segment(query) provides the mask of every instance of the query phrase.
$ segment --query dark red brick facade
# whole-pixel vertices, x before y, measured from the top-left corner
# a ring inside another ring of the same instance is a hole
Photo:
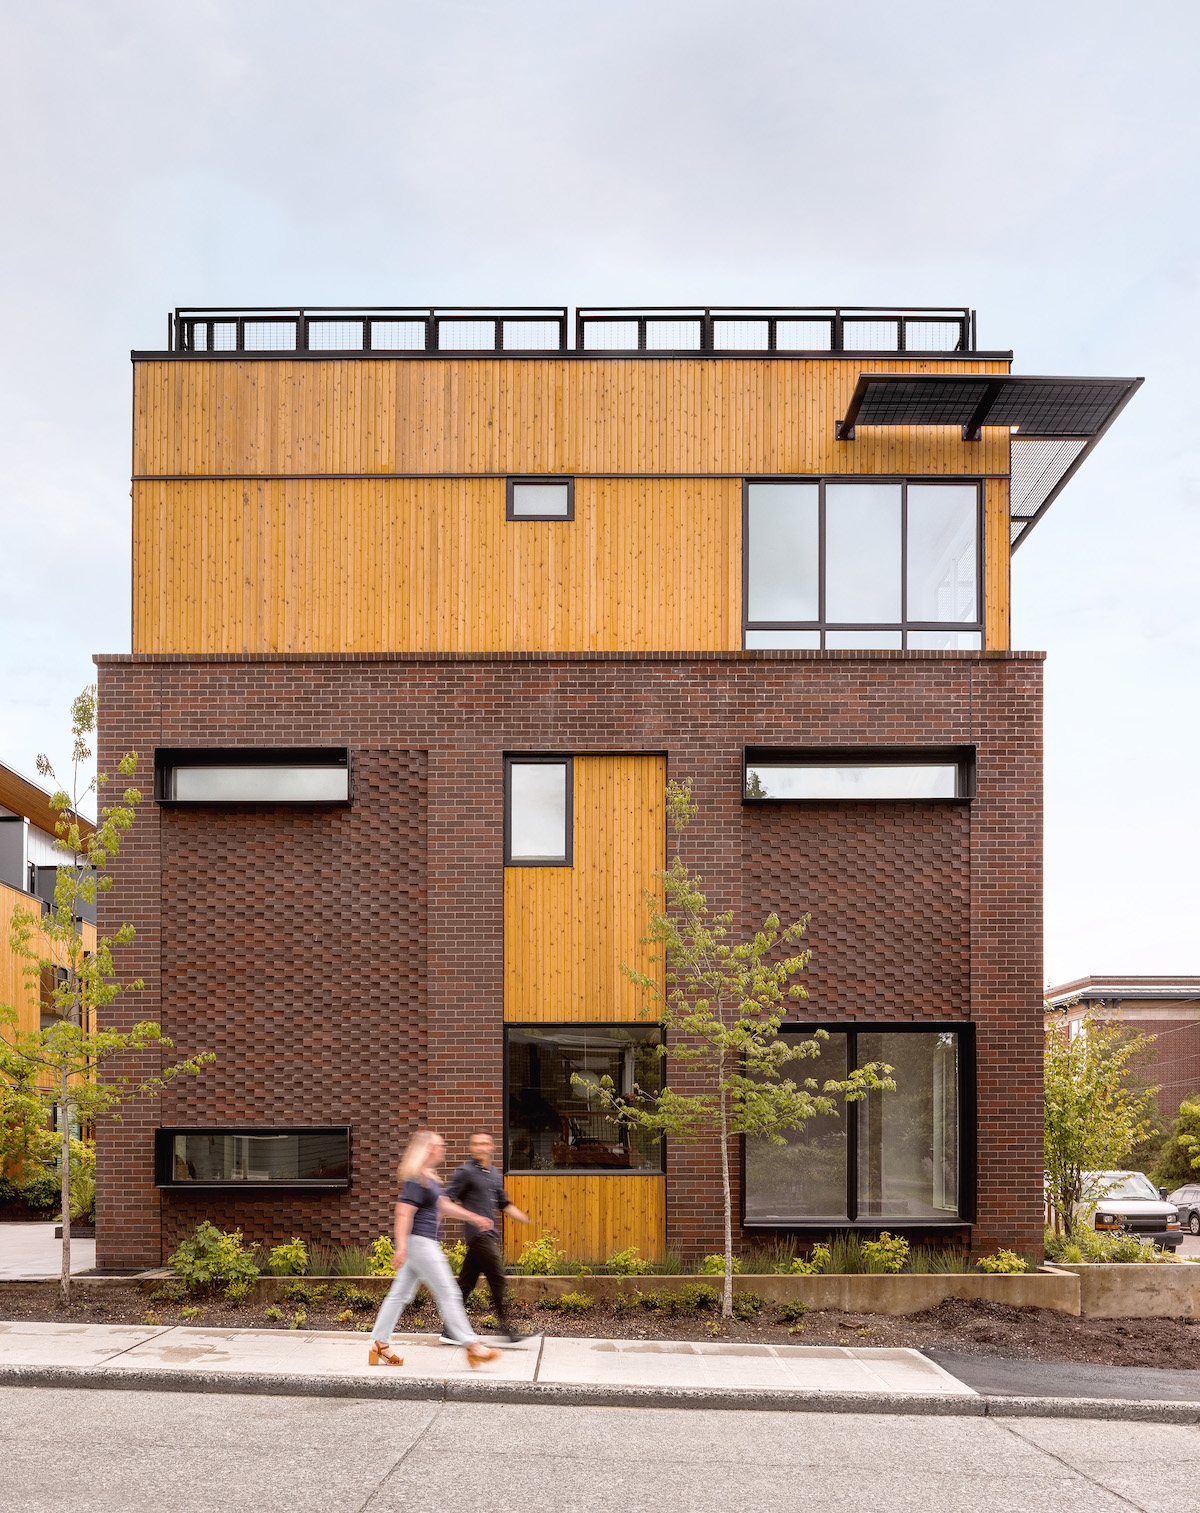
[[[753,923],[768,909],[812,914],[809,1019],[974,1021],[978,1056],[978,1247],[1039,1248],[1041,1233],[1041,656],[1030,654],[841,653],[670,655],[101,657],[101,766],[135,748],[147,772],[156,746],[350,745],[359,783],[351,810],[308,814],[271,808],[238,813],[162,811],[148,799],[115,869],[116,887],[103,901],[102,928],[132,921],[139,934],[123,965],[147,984],[113,1019],[159,1018],[181,1054],[212,1048],[218,1063],[101,1129],[98,1197],[100,1265],[155,1264],[180,1232],[206,1213],[267,1240],[303,1233],[335,1243],[371,1240],[389,1223],[394,1161],[405,1132],[426,1118],[445,1132],[456,1157],[473,1127],[500,1129],[502,1072],[502,752],[666,751],[671,776],[691,776],[701,815],[686,837],[685,859],[704,876],[710,903]],[[355,1184],[346,1195],[247,1200],[160,1194],[153,1185],[152,1132],[159,1124],[235,1121],[352,1124]],[[741,759],[745,745],[977,745],[978,795],[969,805],[869,804],[754,809],[740,803]],[[716,1249],[720,1238],[716,1149],[672,1149],[668,1168],[668,1242],[687,1252]]]

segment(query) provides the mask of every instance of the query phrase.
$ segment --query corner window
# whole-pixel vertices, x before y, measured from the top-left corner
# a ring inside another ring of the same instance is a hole
[[[350,1176],[350,1132],[348,1127],[310,1128],[257,1128],[195,1129],[164,1128],[156,1131],[156,1185],[182,1188],[237,1187],[348,1188]]]
[[[352,798],[350,755],[347,748],[197,748],[193,749],[158,749],[155,754],[155,799],[162,805],[208,804],[215,805],[263,804],[332,805],[348,804]]]
[[[505,1170],[517,1172],[553,1171],[661,1173],[663,1144],[644,1131],[620,1127],[599,1110],[595,1093],[603,1076],[611,1079],[615,1090],[630,1097],[635,1086],[653,1093],[662,1087],[661,1032],[656,1026],[621,1024],[598,1025],[512,1025],[506,1028],[506,1095]]]
[[[974,797],[974,747],[944,748],[813,748],[795,751],[746,749],[744,765],[744,799],[748,802],[822,801],[826,802],[964,800]]]
[[[968,650],[982,647],[980,492],[978,484],[841,479],[747,483],[745,487],[744,642],[746,649],[873,649]]]
[[[851,1068],[876,1061],[892,1065],[896,1091],[872,1093],[857,1104],[842,1105],[837,1115],[817,1118],[787,1135],[784,1146],[751,1137],[745,1141],[744,1223],[749,1226],[800,1226],[808,1224],[957,1223],[969,1219],[972,1177],[973,1042],[970,1026],[953,1028],[832,1029],[818,1061],[803,1063],[818,1080],[844,1077]],[[784,1026],[784,1033],[812,1034],[807,1026]]]
[[[511,520],[574,520],[574,479],[538,477],[534,478],[508,478],[506,492],[506,519]]]
[[[572,858],[572,760],[564,757],[512,757],[505,760],[504,865],[550,866],[570,866]]]

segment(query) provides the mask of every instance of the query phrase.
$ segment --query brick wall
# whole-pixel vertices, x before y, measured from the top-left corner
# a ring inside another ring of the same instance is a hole
[[[705,876],[710,903],[752,923],[765,905],[812,913],[811,1012],[867,1018],[971,1018],[978,1025],[980,1161],[977,1241],[1035,1249],[1040,1240],[1041,665],[1037,655],[831,654],[669,656],[100,658],[102,763],[159,745],[351,745],[367,782],[349,813],[307,817],[269,809],[243,816],[159,811],[148,803],[117,866],[103,922],[132,920],[140,932],[129,962],[148,988],[122,1015],[161,1019],[182,1049],[219,1048],[222,1060],[202,1081],[175,1089],[101,1132],[100,1264],[148,1264],[204,1203],[155,1193],[149,1139],[155,1124],[305,1106],[308,1121],[352,1122],[359,1159],[351,1196],[209,1205],[265,1238],[286,1237],[319,1210],[331,1239],[365,1238],[387,1226],[390,1164],[406,1129],[425,1116],[445,1132],[456,1160],[472,1128],[500,1130],[502,1062],[501,754],[506,750],[666,750],[671,776],[692,776],[701,817],[685,838],[684,858]],[[970,807],[866,806],[751,811],[739,802],[744,745],[974,744],[979,744],[978,795]],[[720,1242],[718,1151],[674,1148],[670,1160],[668,1241],[692,1251]],[[268,984],[263,954],[294,968]],[[402,908],[380,869],[412,889]],[[413,940],[425,940],[423,990]],[[389,991],[408,996],[402,1008],[379,1002]],[[412,840],[426,836],[424,875]]]

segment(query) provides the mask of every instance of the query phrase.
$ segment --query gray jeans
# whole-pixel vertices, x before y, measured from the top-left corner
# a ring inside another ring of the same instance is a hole
[[[461,1295],[440,1244],[428,1237],[409,1235],[405,1263],[396,1274],[375,1322],[372,1338],[381,1345],[389,1341],[400,1315],[413,1298],[420,1284],[424,1283],[432,1294],[442,1319],[444,1334],[462,1346],[478,1340],[467,1319]]]

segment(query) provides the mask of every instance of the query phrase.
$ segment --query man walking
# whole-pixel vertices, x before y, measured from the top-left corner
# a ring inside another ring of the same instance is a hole
[[[498,1212],[521,1223],[529,1222],[527,1216],[513,1205],[504,1188],[502,1176],[493,1164],[494,1142],[487,1133],[477,1133],[469,1139],[470,1157],[453,1173],[446,1192],[453,1202],[485,1219],[495,1221]],[[464,1303],[474,1289],[481,1274],[486,1276],[498,1325],[513,1343],[524,1337],[508,1324],[506,1316],[505,1279],[499,1224],[490,1230],[477,1229],[463,1221],[467,1250],[458,1279]]]

